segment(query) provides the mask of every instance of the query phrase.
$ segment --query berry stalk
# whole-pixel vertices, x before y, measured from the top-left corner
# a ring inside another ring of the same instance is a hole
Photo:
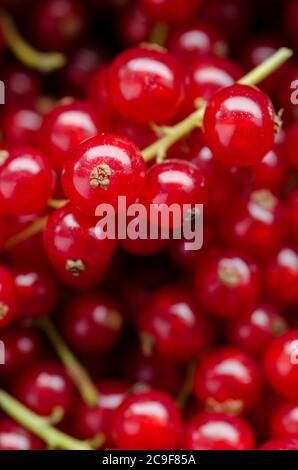
[[[89,406],[93,406],[97,403],[98,397],[98,392],[90,377],[89,373],[87,371],[80,363],[74,355],[69,349],[62,338],[57,331],[49,318],[45,317],[39,322],[53,346],[57,354],[60,358],[69,376],[78,390],[85,403]]]
[[[30,410],[2,389],[0,389],[0,407],[7,415],[43,440],[51,449],[70,450],[93,450],[91,446],[86,442],[80,441],[54,428],[47,419],[39,416]]]
[[[167,150],[174,144],[182,138],[193,131],[197,127],[202,127],[202,124],[206,107],[205,103],[199,108],[182,121],[171,127],[164,128],[164,136],[146,148],[142,153],[145,161],[148,162],[156,157],[160,160],[165,158]],[[293,55],[293,51],[287,48],[281,48],[269,58],[246,75],[240,79],[238,83],[255,86],[266,78],[282,65]]]
[[[44,73],[49,73],[64,66],[66,62],[66,58],[64,54],[57,52],[53,52],[47,53],[38,51],[28,44],[20,34],[9,14],[4,11],[0,11],[0,22],[4,37],[7,45],[13,54],[26,66],[37,70]]]

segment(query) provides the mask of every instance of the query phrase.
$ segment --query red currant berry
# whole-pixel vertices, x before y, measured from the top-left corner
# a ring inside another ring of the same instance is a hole
[[[298,439],[284,438],[276,438],[278,439],[273,439],[264,443],[263,445],[259,447],[259,450],[263,450],[272,451],[272,450],[277,451],[277,450],[281,451],[298,450]]]
[[[146,124],[151,121],[159,122],[173,118],[178,113],[184,94],[183,74],[179,64],[174,57],[160,49],[140,47],[127,50],[118,56],[112,65],[110,73],[110,93],[116,110],[124,117],[134,122],[142,124]]]
[[[67,162],[64,168],[62,179],[63,186],[66,194],[74,205],[79,209],[88,214],[94,216],[97,208],[101,204],[110,204],[116,209],[118,205],[118,200],[119,196],[125,196],[127,206],[136,202],[142,190],[144,184],[146,168],[143,158],[138,148],[131,142],[125,138],[107,134],[103,134],[89,139],[78,146],[73,152],[72,156]]]
[[[253,431],[247,422],[241,418],[236,416],[232,416],[222,413],[217,413],[205,412],[197,415],[187,424],[182,441],[182,448],[186,450],[251,450],[255,448],[255,439]]]
[[[288,234],[290,241],[294,242],[297,246],[298,242],[298,188],[297,188],[290,193],[287,198],[286,205],[288,224]]]
[[[80,2],[76,0],[46,0],[41,3],[38,3],[34,12],[34,22],[35,26],[33,34],[39,47],[48,50],[65,50],[76,44],[84,31],[87,22],[85,12]]]
[[[298,401],[294,402],[285,402],[279,405],[273,412],[271,419],[270,427],[272,435],[278,438],[293,438],[298,439]]]
[[[134,450],[138,449],[143,450],[172,450],[176,449],[181,430],[181,417],[175,402],[167,394],[157,391],[149,391],[141,392],[126,398],[114,414],[111,422],[112,436],[117,448]]]
[[[1,211],[9,215],[27,215],[41,212],[46,206],[53,190],[53,171],[45,157],[41,152],[28,147],[21,147],[2,154],[4,160],[0,166],[0,201]]]
[[[97,284],[103,276],[106,268],[114,252],[115,246],[115,241],[102,237],[102,228],[97,225],[97,219],[94,217],[89,217],[79,212],[70,203],[68,205],[52,213],[48,220],[47,225],[44,231],[44,244],[47,254],[57,273],[60,278],[69,285],[79,288],[88,288]]]
[[[110,66],[106,65],[103,65],[91,75],[90,79],[87,84],[86,89],[86,94],[89,101],[93,103],[93,104],[100,113],[102,115],[107,117],[108,120],[114,117],[115,111],[112,102],[112,98],[109,92],[110,72]]]
[[[144,226],[147,225],[146,236],[141,237],[139,233],[140,229],[140,225],[139,216],[129,221],[129,228],[138,236],[136,239],[128,237],[124,239],[119,241],[119,245],[128,253],[138,256],[149,256],[158,253],[167,247],[169,240],[161,238],[160,233],[154,238],[150,236],[150,223],[146,218],[144,221]]]
[[[222,38],[221,38],[207,25],[196,22],[189,25],[185,25],[172,31],[167,42],[167,47],[171,53],[177,57],[180,60],[187,64],[192,64],[195,60],[205,56],[221,56],[225,54],[227,48]]]
[[[42,148],[46,151],[53,166],[58,169],[62,169],[75,146],[79,144],[85,140],[98,134],[99,128],[98,120],[96,114],[88,103],[81,101],[74,101],[66,104],[63,103],[57,106],[49,113],[45,116],[40,135],[40,141]]]
[[[290,247],[284,246],[278,252],[271,260],[266,270],[265,283],[267,294],[273,301],[283,306],[288,306],[295,305],[298,301],[298,251],[295,249]]]
[[[18,65],[7,67],[2,75],[2,79],[5,84],[5,99],[6,105],[11,106],[16,106],[27,105],[31,106],[34,101],[41,93],[41,83],[39,77],[32,72]]]
[[[91,407],[86,405],[81,399],[77,399],[75,408],[75,412],[72,420],[72,424],[75,435],[80,439],[91,439],[102,433],[105,435],[105,446],[112,445],[110,436],[109,423],[115,411],[120,405],[126,397],[128,393],[128,387],[125,383],[113,381],[99,382],[97,385],[99,395],[97,404]]]
[[[139,328],[143,348],[145,353],[149,355],[153,354],[159,357],[180,362],[186,362],[198,354],[207,344],[211,333],[208,321],[195,305],[187,292],[178,287],[163,288],[149,298],[147,304],[139,316]]]
[[[276,197],[267,188],[254,191],[240,201],[228,214],[224,214],[222,221],[221,233],[226,242],[250,255],[259,259],[263,259],[272,256],[282,244],[286,231],[284,209]]]
[[[180,227],[186,219],[192,215],[191,212],[196,209],[195,205],[202,204],[206,201],[206,192],[205,179],[200,170],[193,164],[189,162],[180,160],[168,160],[150,168],[147,174],[145,185],[141,198],[141,202],[146,206],[148,212],[151,216],[150,223],[156,223],[157,221],[160,226],[164,226],[172,228]],[[176,205],[179,210],[176,214],[172,214],[171,221],[166,217],[169,212],[170,205]]]
[[[60,408],[66,415],[70,410],[72,405],[73,395],[73,390],[72,385],[62,366],[59,365],[54,362],[50,362],[40,361],[24,371],[18,376],[14,386],[14,396],[26,406],[30,408],[36,413],[42,416],[52,416],[54,411]]]
[[[194,109],[195,100],[201,99],[208,101],[213,97],[216,92],[222,88],[231,86],[243,75],[242,70],[232,63],[230,61],[214,57],[208,57],[204,58],[198,59],[191,64],[186,79],[186,96],[189,106],[188,110]]]
[[[292,330],[273,340],[269,345],[265,353],[264,360],[264,370],[268,382],[275,391],[284,398],[291,400],[298,400],[298,330]]]
[[[123,317],[118,308],[112,300],[103,294],[97,293],[87,293],[76,297],[71,300],[63,313],[62,320],[62,328],[64,335],[71,347],[82,354],[88,354],[92,355],[101,353],[110,349],[117,343],[123,328]]]
[[[230,322],[228,329],[228,336],[230,341],[238,347],[247,353],[259,355],[263,353],[265,349],[273,338],[283,333],[287,330],[287,323],[285,319],[274,306],[267,304],[260,304],[252,309],[244,312],[238,317]]]
[[[52,276],[44,269],[27,266],[25,267],[17,266],[12,269],[16,286],[19,306],[18,304],[17,315],[18,319],[24,319],[43,316],[52,311],[56,303],[57,297],[57,290],[55,282]]]
[[[296,145],[298,138],[298,122],[295,122],[288,130],[286,134],[286,139],[284,148],[285,150],[285,155],[287,159],[288,164],[295,170],[298,170],[298,158],[296,150]]]
[[[257,364],[251,357],[238,350],[226,347],[214,350],[206,354],[198,363],[195,373],[193,386],[195,395],[202,405],[208,409],[214,411],[219,411],[234,414],[241,414],[253,409],[261,396],[262,386],[261,374]]]
[[[25,429],[13,421],[9,419],[2,419],[0,422],[0,451],[7,450],[17,451],[22,450],[22,451],[29,450],[44,450],[45,447],[41,440],[36,437]]]
[[[262,160],[254,168],[254,173],[255,177],[254,184],[255,189],[261,189],[266,188],[275,194],[280,194],[285,185],[287,181],[288,175],[288,169],[284,158],[278,146],[276,146],[271,150],[270,150]]]
[[[1,339],[5,346],[5,364],[1,365],[1,370],[4,376],[11,379],[22,370],[25,366],[36,358],[41,356],[43,350],[41,337],[38,335],[38,331],[30,327],[15,327],[13,328],[9,328],[1,332]]]
[[[153,20],[158,21],[163,21],[168,23],[175,24],[184,23],[193,18],[193,17],[197,12],[199,10],[203,0],[189,0],[186,2],[182,2],[179,0],[140,0],[140,3],[152,18]]]
[[[206,310],[216,315],[227,318],[240,315],[244,308],[247,309],[254,306],[260,294],[260,275],[257,266],[250,260],[240,253],[236,252],[225,251],[223,252],[215,252],[205,256],[199,263],[195,277],[195,291],[198,301]]]
[[[119,18],[117,26],[117,32],[121,39],[122,43],[128,46],[136,46],[149,40],[150,34],[152,30],[152,20],[144,9],[138,4],[132,4],[125,8]]]
[[[34,109],[28,106],[19,106],[17,107],[9,108],[5,114],[3,120],[3,134],[6,142],[14,145],[35,146],[37,145],[37,136],[42,124],[42,116]]]
[[[274,109],[269,97],[259,90],[249,86],[236,84],[218,91],[213,97],[207,106],[204,118],[204,133],[207,144],[214,154],[214,157],[229,165],[235,165],[244,166],[253,165],[259,162],[273,146],[274,140]]]
[[[17,307],[17,293],[13,277],[4,267],[0,266],[0,328],[2,328],[12,321],[15,315]]]

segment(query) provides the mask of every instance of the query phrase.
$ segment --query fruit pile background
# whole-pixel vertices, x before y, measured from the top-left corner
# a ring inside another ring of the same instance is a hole
[[[5,88],[5,104],[0,106],[0,354],[6,362],[0,365],[0,450],[83,449],[298,450],[298,93],[298,0],[15,0],[0,0],[0,78]],[[126,195],[128,203],[204,204],[204,246],[198,251],[187,251],[187,240],[104,240],[99,237],[95,209],[102,201],[116,206],[118,195]],[[280,59],[270,68],[266,60],[282,47]],[[266,63],[256,79],[245,75],[261,63]],[[245,83],[234,84],[245,76]]]

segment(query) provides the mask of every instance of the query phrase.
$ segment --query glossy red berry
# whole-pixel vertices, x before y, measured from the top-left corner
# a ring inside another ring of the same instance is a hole
[[[251,450],[255,448],[255,437],[253,431],[248,423],[243,418],[222,413],[205,412],[207,413],[200,413],[196,416],[192,418],[186,426],[182,442],[182,448],[186,450]]]
[[[52,311],[56,303],[57,297],[57,289],[56,284],[53,278],[46,270],[39,267],[29,266],[17,266],[12,268],[12,271],[16,285],[18,300],[17,318],[20,319],[36,318],[47,314]]]
[[[31,327],[12,327],[1,332],[1,339],[5,346],[5,364],[1,365],[1,373],[5,377],[12,379],[32,361],[34,361],[37,357],[41,357],[43,349],[41,336],[39,336],[38,331]]]
[[[279,405],[273,412],[270,422],[270,426],[271,434],[277,438],[281,438],[285,437],[298,439],[298,401],[293,402],[284,402]]]
[[[280,451],[298,450],[298,439],[288,438],[276,438],[278,439],[273,439],[262,444],[258,449],[260,450],[275,451],[279,450]]]
[[[120,406],[115,412],[111,423],[112,437],[116,446],[121,449],[134,450],[171,450],[176,449],[181,430],[181,418],[180,413],[175,403],[171,397],[162,392],[152,390],[150,391],[140,392],[125,399]]]
[[[298,330],[292,330],[275,339],[270,343],[265,353],[264,360],[264,368],[266,379],[276,393],[289,400],[298,400]]]
[[[257,265],[239,252],[233,251],[218,252],[210,253],[203,258],[198,265],[197,271],[195,277],[195,293],[198,301],[206,310],[218,316],[226,318],[233,317],[240,315],[244,308],[247,309],[254,306],[260,294],[260,275]]]
[[[25,429],[15,422],[11,420],[6,418],[0,420],[0,451],[13,451],[40,450],[44,450],[45,447],[42,441]]]
[[[271,150],[270,150],[262,160],[254,168],[254,189],[261,189],[266,188],[275,194],[280,194],[286,183],[288,178],[288,169],[283,153],[277,145]]]
[[[224,212],[221,227],[221,232],[224,240],[232,246],[240,249],[251,256],[260,259],[267,259],[274,254],[283,243],[286,232],[286,221],[283,207],[275,195],[269,190],[263,188],[252,192],[246,197],[240,199],[238,203],[225,214]]]
[[[262,389],[262,380],[260,371],[257,362],[246,354],[236,349],[226,347],[213,350],[205,355],[199,362],[196,369],[194,379],[194,393],[197,399],[202,403],[203,407],[213,411],[221,411],[233,414],[241,414],[253,409],[260,397]]]
[[[127,206],[136,202],[142,190],[144,184],[146,168],[143,158],[139,150],[132,142],[125,138],[107,134],[103,134],[89,139],[78,146],[74,150],[71,157],[65,165],[62,177],[63,188],[70,200],[77,208],[90,215],[96,215],[96,209],[101,204],[110,204],[117,210],[119,196],[125,196]]]
[[[193,18],[194,16],[200,8],[203,0],[189,0],[186,2],[182,2],[179,0],[140,0],[140,3],[152,18],[153,20],[158,21],[163,21],[168,23],[175,24],[184,23]]]
[[[265,285],[268,297],[282,306],[292,306],[296,304],[298,300],[298,251],[294,248],[287,246],[283,246],[278,252],[270,261],[267,267],[265,275]]]
[[[259,304],[251,309],[242,313],[238,318],[231,320],[231,321],[228,327],[228,339],[239,348],[249,354],[259,355],[263,353],[265,349],[272,340],[286,331],[288,327],[286,320],[276,308],[269,304]]]
[[[36,146],[38,139],[38,133],[40,130],[42,122],[42,115],[30,106],[16,106],[8,109],[3,118],[3,134],[6,142],[15,145]]]
[[[227,47],[223,39],[207,25],[198,22],[194,22],[191,24],[182,26],[179,28],[172,31],[167,41],[167,49],[180,60],[187,64],[193,63],[196,59],[208,56],[222,56],[226,53]]]
[[[93,109],[89,104],[82,101],[71,101],[73,102],[59,104],[45,116],[40,134],[40,143],[42,147],[47,154],[52,165],[58,169],[62,169],[68,158],[70,158],[71,152],[76,146],[85,140],[98,134],[99,132],[99,123],[96,114]]]
[[[67,305],[62,316],[62,330],[67,341],[74,349],[82,354],[91,354],[89,355],[99,354],[108,350],[115,345],[120,337],[123,327],[123,317],[114,301],[105,295],[100,293],[86,293],[72,299]]]
[[[160,122],[173,118],[178,113],[184,94],[183,74],[179,64],[174,57],[164,51],[153,48],[140,47],[126,50],[118,56],[112,65],[110,73],[110,92],[115,109],[124,117],[137,123],[144,124],[151,121]]]
[[[205,178],[199,169],[192,163],[180,160],[168,160],[150,168],[147,173],[144,190],[141,196],[141,201],[146,207],[151,216],[151,223],[157,223],[161,226],[172,227],[180,227],[187,218],[191,216],[191,211],[196,209],[195,205],[202,204],[206,201],[206,191]],[[170,206],[176,204],[178,212],[172,216],[171,220],[167,220],[166,215]]]
[[[27,215],[41,212],[46,206],[53,190],[53,171],[44,154],[37,150],[27,147],[19,147],[7,152],[2,153],[3,160],[0,166],[0,202],[1,212],[10,215]]]
[[[187,292],[181,288],[177,287],[168,287],[160,290],[151,296],[139,316],[139,329],[142,345],[146,354],[180,362],[184,362],[188,361],[199,353],[207,344],[211,334],[210,327],[207,319],[197,307]]]
[[[38,414],[42,416],[51,416],[56,409],[60,408],[66,415],[70,410],[72,405],[73,395],[73,390],[72,385],[62,366],[54,362],[40,361],[24,371],[16,377],[14,388],[14,394],[18,400]]]
[[[92,74],[87,84],[86,89],[86,93],[88,100],[92,102],[94,106],[100,114],[104,116],[108,119],[114,118],[115,112],[112,102],[112,98],[109,92],[110,72],[111,66],[107,65],[102,65]]]
[[[17,307],[17,293],[13,277],[4,267],[0,266],[0,328],[5,326],[12,321],[15,315]]]
[[[87,216],[78,211],[70,204],[52,213],[48,220],[44,233],[44,244],[47,254],[59,277],[64,282],[71,286],[79,288],[88,288],[97,284],[101,279],[105,273],[106,268],[114,252],[115,246],[114,240],[103,237],[102,228],[98,226],[96,218]]]
[[[218,91],[208,103],[204,118],[204,133],[207,145],[211,148],[214,156],[228,165],[233,165],[246,166],[253,165],[259,162],[273,146],[274,138],[274,109],[269,97],[259,90],[250,86],[236,84]]]

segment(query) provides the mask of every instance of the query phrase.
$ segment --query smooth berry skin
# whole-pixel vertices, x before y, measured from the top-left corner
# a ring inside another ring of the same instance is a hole
[[[67,415],[71,409],[73,397],[73,390],[71,382],[62,366],[54,362],[40,361],[24,371],[16,377],[14,387],[14,396],[26,406],[39,415],[48,417],[52,415],[55,410],[59,408]]]
[[[118,448],[125,450],[172,450],[176,449],[181,429],[181,418],[180,413],[173,399],[168,395],[162,392],[152,390],[138,393],[127,398],[123,402],[115,412],[111,423],[112,437],[115,444]]]
[[[58,294],[56,284],[52,276],[44,269],[28,266],[24,267],[16,266],[12,268],[18,299],[17,319],[27,319],[38,318],[51,312],[56,304]]]
[[[284,157],[283,153],[278,146],[274,146],[274,148],[268,152],[265,156],[254,168],[254,189],[260,189],[267,188],[274,194],[279,195],[284,187],[287,181],[288,177],[288,168],[286,163]]]
[[[218,91],[209,102],[206,109],[203,126],[206,142],[214,154],[214,157],[228,165],[247,166],[254,165],[261,161],[272,147],[274,142],[274,108],[268,96],[259,90],[255,88],[245,85],[236,84]]]
[[[16,311],[17,307],[17,293],[13,277],[7,269],[1,266],[0,267],[0,329],[7,325],[12,321],[15,316]]]
[[[204,407],[213,411],[221,411],[233,414],[242,414],[253,409],[261,395],[262,387],[262,380],[260,371],[257,362],[248,355],[234,348],[226,347],[216,349],[208,353],[200,360],[195,371],[193,387],[195,396]]]
[[[286,158],[289,165],[293,170],[298,170],[298,158],[297,153],[295,150],[298,137],[298,123],[294,122],[287,131],[286,134],[286,138],[284,148]]]
[[[243,312],[240,316],[235,319],[231,320],[228,326],[228,338],[230,342],[248,354],[259,356],[264,352],[266,348],[275,337],[284,333],[288,327],[286,320],[276,308],[269,304],[258,304],[253,309]]]
[[[40,130],[42,122],[42,115],[32,107],[28,106],[16,106],[7,110],[3,118],[3,133],[5,140],[8,144],[30,146],[37,147],[38,133]]]
[[[144,204],[152,217],[151,222],[163,226],[176,228],[181,226],[188,215],[187,211],[189,211],[197,205],[202,204],[206,201],[206,185],[204,176],[198,168],[192,163],[180,160],[173,159],[155,165],[148,170],[144,188],[141,198],[141,203]],[[177,204],[180,210],[181,215],[174,216],[168,221],[164,221],[159,217],[173,204]],[[183,206],[188,204],[188,208]],[[165,209],[163,205],[167,206]]]
[[[273,412],[271,416],[270,423],[270,427],[271,435],[277,438],[293,438],[298,439],[298,401],[293,402],[284,402],[279,405]]]
[[[97,207],[101,204],[110,204],[117,210],[119,196],[125,196],[127,206],[136,202],[142,190],[144,184],[146,169],[144,160],[139,150],[132,142],[125,138],[109,134],[101,134],[101,135],[91,138],[81,144],[74,149],[71,158],[67,161],[62,174],[62,182],[65,193],[75,207],[89,215],[95,216]]]
[[[99,123],[96,114],[93,109],[89,104],[82,101],[73,101],[73,102],[58,105],[45,116],[40,134],[40,142],[43,148],[46,152],[53,167],[59,170],[61,170],[66,162],[75,146],[87,139],[99,134]]]
[[[264,370],[267,381],[273,389],[276,392],[284,398],[290,400],[298,400],[298,330],[292,330],[274,339],[266,350],[264,357]]]
[[[260,294],[260,274],[257,265],[240,252],[226,250],[219,252],[212,252],[204,257],[198,264],[194,280],[195,295],[199,303],[209,312],[217,316],[225,318],[237,317],[243,310],[254,306]]]
[[[197,59],[207,56],[222,56],[226,51],[226,46],[223,39],[218,36],[208,25],[197,23],[199,22],[194,22],[189,25],[184,25],[172,31],[167,41],[167,49],[180,60],[186,64],[192,64]]]
[[[1,419],[0,424],[0,450],[5,451],[12,450],[10,451],[39,450],[44,450],[45,448],[43,442],[24,428],[19,425],[15,422],[7,418],[5,419]]]
[[[38,97],[42,92],[41,82],[38,76],[32,72],[18,65],[14,65],[6,67],[6,68],[2,76],[2,79],[5,84],[5,101],[6,105],[10,106],[31,105]]]
[[[7,158],[0,167],[0,200],[1,212],[6,214],[15,216],[35,214],[40,212],[45,208],[53,190],[53,171],[44,154],[39,151],[29,147],[20,147],[10,151]]]
[[[5,345],[5,364],[1,365],[1,373],[6,378],[13,379],[20,371],[37,357],[41,357],[43,350],[41,337],[38,335],[38,331],[31,327],[23,327],[15,326],[4,330],[1,334],[1,339]]]
[[[102,237],[102,229],[97,226],[98,219],[87,216],[75,209],[71,204],[67,204],[66,206],[53,212],[49,217],[48,221],[43,234],[44,240],[44,246],[49,259],[52,264],[59,278],[68,285],[80,289],[84,289],[92,287],[100,281],[105,273],[108,264],[115,250],[115,240]]]
[[[255,437],[250,426],[246,421],[239,417],[221,413],[205,412],[197,415],[190,420],[185,429],[182,441],[182,449],[187,450],[253,450],[255,447]]]
[[[290,307],[294,305],[298,302],[298,253],[297,249],[284,245],[270,261],[266,269],[265,276],[265,287],[268,297],[277,304],[284,307]]]
[[[71,424],[75,435],[81,440],[91,439],[95,436],[103,433],[106,439],[104,445],[112,445],[109,427],[109,423],[115,411],[121,404],[128,395],[128,385],[119,381],[103,381],[96,384],[99,393],[97,405],[93,406],[87,406],[81,399],[77,399],[75,407],[75,412]]]
[[[123,317],[114,301],[105,295],[100,293],[87,293],[76,297],[69,302],[62,316],[61,320],[63,333],[68,342],[74,349],[82,354],[91,355],[99,354],[109,350],[116,344],[120,337],[123,327]]]
[[[181,288],[176,288],[169,287],[160,290],[149,298],[147,303],[139,316],[139,330],[142,343],[142,338],[149,338],[154,356],[159,357],[177,362],[186,362],[190,360],[200,352],[207,344],[211,334],[210,327],[207,319],[195,305],[189,294]]]
[[[261,445],[258,449],[258,450],[271,451],[281,451],[298,450],[298,439],[286,438],[277,438],[268,441]]]
[[[193,18],[194,16],[200,8],[203,0],[189,0],[186,2],[182,2],[179,0],[141,0],[140,3],[143,7],[148,13],[154,21],[159,21],[166,22],[172,24],[182,24]]]
[[[176,58],[165,52],[151,48],[140,47],[129,49],[120,54],[113,63],[110,72],[110,93],[115,109],[125,118],[139,124],[145,124],[151,121],[160,122],[173,118],[178,114],[184,95],[183,73],[179,63]]]
[[[117,26],[117,32],[123,44],[127,46],[136,46],[147,41],[150,36],[152,29],[152,20],[144,9],[137,3],[137,4],[128,5],[124,10],[120,16]]]
[[[81,4],[76,0],[47,0],[40,3],[38,3],[33,13],[35,27],[33,32],[33,36],[40,48],[50,51],[64,51],[74,46],[83,34],[86,23],[86,17],[85,12]]]
[[[186,78],[186,98],[189,112],[195,108],[194,104],[196,99],[202,99],[206,101],[210,100],[219,89],[233,85],[243,74],[240,68],[228,60],[210,56],[205,58],[203,57],[194,61],[190,66]]]
[[[224,240],[231,246],[239,249],[250,256],[261,260],[271,258],[282,245],[286,232],[286,220],[283,206],[274,194],[269,190],[265,188],[251,192],[248,196],[241,199],[228,213],[223,215],[221,231]]]
[[[85,91],[88,101],[92,102],[94,106],[98,111],[99,113],[107,118],[107,120],[111,120],[115,115],[115,110],[112,102],[112,98],[109,91],[110,74],[111,66],[109,65],[102,65],[92,74],[89,80],[86,85],[86,89]]]
[[[288,196],[286,202],[286,207],[288,224],[288,237],[291,242],[295,243],[295,245],[298,245],[298,189],[294,189]]]

